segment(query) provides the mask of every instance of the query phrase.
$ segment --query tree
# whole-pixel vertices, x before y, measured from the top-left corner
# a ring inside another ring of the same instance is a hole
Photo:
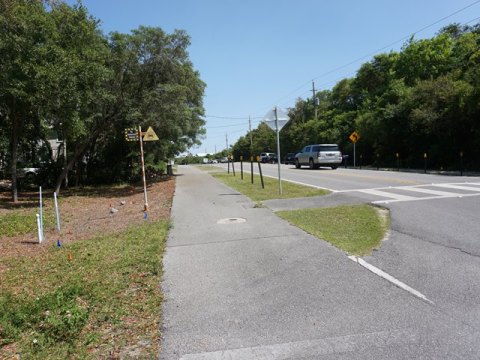
[[[112,79],[108,82],[107,87],[111,95],[106,104],[100,108],[107,110],[103,116],[114,119],[114,127],[102,136],[102,141],[91,146],[88,152],[90,174],[104,174],[102,181],[112,181],[129,175],[125,169],[130,169],[135,156],[131,150],[134,145],[124,141],[123,132],[125,128],[152,127],[161,140],[151,144],[145,144],[145,151],[150,155],[146,158],[154,163],[171,158],[195,144],[200,144],[199,140],[204,132],[205,121],[201,117],[204,111],[202,102],[205,85],[189,60],[186,49],[190,43],[189,37],[184,31],[178,30],[171,34],[166,34],[162,29],[143,26],[129,34],[112,33],[109,40],[111,55],[109,66],[113,73]]]
[[[49,47],[48,43],[52,35],[52,24],[41,2],[35,1],[16,1],[0,0],[0,54],[0,110],[0,119],[3,127],[9,135],[10,161],[12,185],[12,198],[15,203],[18,199],[17,178],[17,166],[19,145],[25,142],[28,129],[39,129],[40,115],[38,110],[39,94],[43,86],[41,78],[37,77],[38,73],[43,71],[48,65],[47,56]],[[39,136],[35,132],[31,132],[28,140],[35,143]]]
[[[413,37],[403,48],[398,59],[396,68],[397,76],[405,79],[406,84],[410,86],[414,85],[417,81],[421,80],[432,79],[451,71],[453,67],[453,59],[452,55],[453,51],[454,39],[448,34],[442,34],[431,39],[414,40]]]

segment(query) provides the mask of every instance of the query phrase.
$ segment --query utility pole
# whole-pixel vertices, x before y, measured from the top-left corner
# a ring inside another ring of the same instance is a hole
[[[225,134],[226,144],[226,149],[228,155],[228,133]]]
[[[314,112],[314,119],[317,120],[317,107],[316,94],[315,89],[314,82],[312,79],[312,90],[313,96]]]

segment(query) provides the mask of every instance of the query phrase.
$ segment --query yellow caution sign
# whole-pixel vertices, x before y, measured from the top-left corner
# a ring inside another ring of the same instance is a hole
[[[355,143],[360,139],[360,135],[355,131],[350,134],[349,139],[353,142],[351,143]]]
[[[142,133],[143,137],[143,141],[158,141],[159,139],[157,135],[154,131],[152,127],[150,127],[152,126],[148,127],[147,131]]]

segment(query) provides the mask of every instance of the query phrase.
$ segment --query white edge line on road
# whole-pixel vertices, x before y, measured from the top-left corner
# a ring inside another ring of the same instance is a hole
[[[473,185],[480,185],[480,183],[470,182],[472,183],[466,182],[463,182],[459,183],[431,183],[414,185],[398,186],[387,186],[372,188],[363,188],[353,189],[339,190],[335,190],[335,192],[342,193],[356,192],[360,192],[363,190],[383,190],[398,189],[400,190],[405,189],[409,192],[409,188],[415,188],[430,187],[434,186],[435,187],[443,185],[441,184],[462,185],[466,185],[464,184]]]
[[[433,305],[434,305],[434,302],[430,300],[424,295],[416,290],[410,287],[387,273],[376,267],[368,263],[364,260],[358,257],[354,256],[348,256],[348,258],[357,263],[368,270],[390,282],[400,288],[425,301]]]
[[[318,189],[327,190],[333,193],[339,192],[336,190],[334,190],[327,188],[314,185],[300,182],[282,178],[282,181],[286,181],[292,183],[300,185],[302,185]],[[278,177],[274,176],[266,175],[262,175],[265,177],[273,178],[274,179],[278,179]]]
[[[421,197],[409,200],[386,199],[384,200],[373,201],[372,204],[387,204],[397,202],[413,201],[434,200],[438,199],[455,198],[462,198],[469,197],[480,196],[480,193],[477,193],[473,194],[464,194],[460,195],[444,196]]]

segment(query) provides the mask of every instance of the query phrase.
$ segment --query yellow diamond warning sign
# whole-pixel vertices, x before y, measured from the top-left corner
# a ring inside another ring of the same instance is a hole
[[[353,142],[351,143],[355,143],[360,139],[360,135],[355,131],[353,132],[352,132],[350,136],[349,135],[349,139]]]
[[[150,127],[152,126],[148,127],[147,131],[142,133],[143,137],[143,141],[158,141],[159,139],[157,135],[154,131],[152,127]]]

